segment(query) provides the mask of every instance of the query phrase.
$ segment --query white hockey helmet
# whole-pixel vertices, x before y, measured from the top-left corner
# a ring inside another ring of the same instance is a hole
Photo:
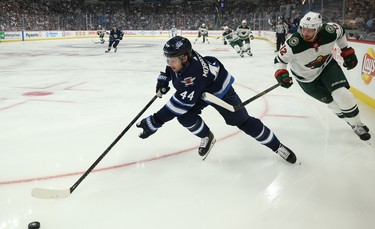
[[[310,10],[300,21],[300,25],[299,23],[298,31],[303,38],[302,29],[302,28],[311,29],[315,29],[315,33],[312,39],[315,39],[321,27],[322,23],[322,18],[320,14],[315,12],[311,12]]]
[[[201,23],[203,24],[200,26],[205,27],[206,26],[205,23]]]
[[[318,30],[322,24],[322,18],[320,14],[315,12],[308,12],[300,21],[299,27],[302,28],[314,29]]]
[[[228,26],[224,26],[223,29],[224,31],[228,31],[230,28]]]
[[[247,24],[247,21],[246,20],[242,20],[241,24]]]

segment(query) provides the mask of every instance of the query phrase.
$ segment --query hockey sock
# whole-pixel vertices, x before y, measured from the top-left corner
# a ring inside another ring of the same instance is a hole
[[[241,126],[237,127],[242,130],[247,134],[254,138],[260,143],[268,147],[274,151],[275,151],[279,148],[280,142],[274,133],[258,119],[250,116]]]
[[[343,115],[348,123],[353,126],[361,124],[361,121],[358,107],[355,101],[352,93],[347,89],[343,87],[332,92],[332,96],[334,100],[340,108]]]
[[[340,108],[335,101],[333,101],[327,105],[330,110],[337,116],[341,119],[345,118],[345,117],[342,112]]]
[[[197,115],[196,117],[190,117],[182,118],[182,116],[179,117],[178,120],[181,124],[182,125],[187,128],[190,132],[197,136],[201,138],[203,138],[207,136],[209,132],[209,128],[208,127],[200,116]]]

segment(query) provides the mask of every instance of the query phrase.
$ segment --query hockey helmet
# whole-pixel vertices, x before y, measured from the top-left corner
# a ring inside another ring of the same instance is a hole
[[[224,26],[223,29],[225,31],[229,31],[231,29],[227,26]]]
[[[181,56],[185,54],[188,55],[189,59],[192,55],[192,46],[190,41],[186,38],[179,36],[175,36],[166,42],[163,49],[164,55],[167,57],[177,57]]]
[[[205,27],[206,26],[205,23],[201,23],[203,24],[200,26]]]
[[[242,20],[241,24],[246,25],[247,23],[247,21],[246,20]]]
[[[318,30],[322,24],[322,18],[320,14],[318,13],[312,12],[308,12],[300,21],[299,27],[302,28],[314,29]]]
[[[321,27],[322,23],[322,18],[320,14],[315,12],[308,12],[300,21],[299,28],[298,26],[298,31],[303,38],[304,36],[302,32],[302,28],[311,29],[315,29],[315,33],[312,39],[315,39]]]

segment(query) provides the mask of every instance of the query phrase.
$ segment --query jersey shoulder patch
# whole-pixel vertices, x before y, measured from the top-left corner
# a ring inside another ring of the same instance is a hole
[[[329,24],[325,24],[324,28],[328,33],[332,33],[331,34],[336,32],[336,28],[332,25]]]
[[[339,30],[341,29],[334,27],[338,25],[330,24],[328,24],[324,23],[319,33],[321,34],[321,38],[322,38],[320,42],[322,44],[331,43],[329,42],[334,42],[337,38],[342,36],[342,30]]]
[[[300,42],[300,38],[296,36],[293,36],[289,38],[288,41],[288,45],[291,47],[297,46]]]
[[[286,40],[286,41],[288,45],[292,48],[296,46],[299,46],[297,45],[301,42],[302,38],[298,32],[294,33]]]
[[[303,52],[311,47],[308,43],[304,41],[300,34],[297,32],[295,32],[291,37],[286,40],[286,43],[290,48],[294,54]]]

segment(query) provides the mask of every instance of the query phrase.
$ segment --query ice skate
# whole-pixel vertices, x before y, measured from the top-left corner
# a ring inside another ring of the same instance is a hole
[[[276,153],[282,157],[282,158],[290,163],[294,164],[297,160],[296,156],[292,150],[291,150],[287,147],[282,144],[281,143],[279,147],[276,152]]]
[[[205,160],[209,153],[216,141],[212,132],[210,131],[207,137],[202,138],[201,141],[198,151],[199,155],[205,158],[202,159]]]
[[[362,124],[358,125],[351,126],[354,132],[358,135],[361,140],[366,141],[370,139],[371,137],[371,135],[369,133],[369,128],[361,123]]]
[[[241,57],[243,58],[244,56],[243,51],[240,51],[238,52]]]
[[[111,49],[109,49],[105,51],[105,53],[109,53]]]
[[[253,55],[250,49],[247,51],[247,53],[249,56],[253,56]]]
[[[117,52],[117,48],[114,48],[114,52]]]

